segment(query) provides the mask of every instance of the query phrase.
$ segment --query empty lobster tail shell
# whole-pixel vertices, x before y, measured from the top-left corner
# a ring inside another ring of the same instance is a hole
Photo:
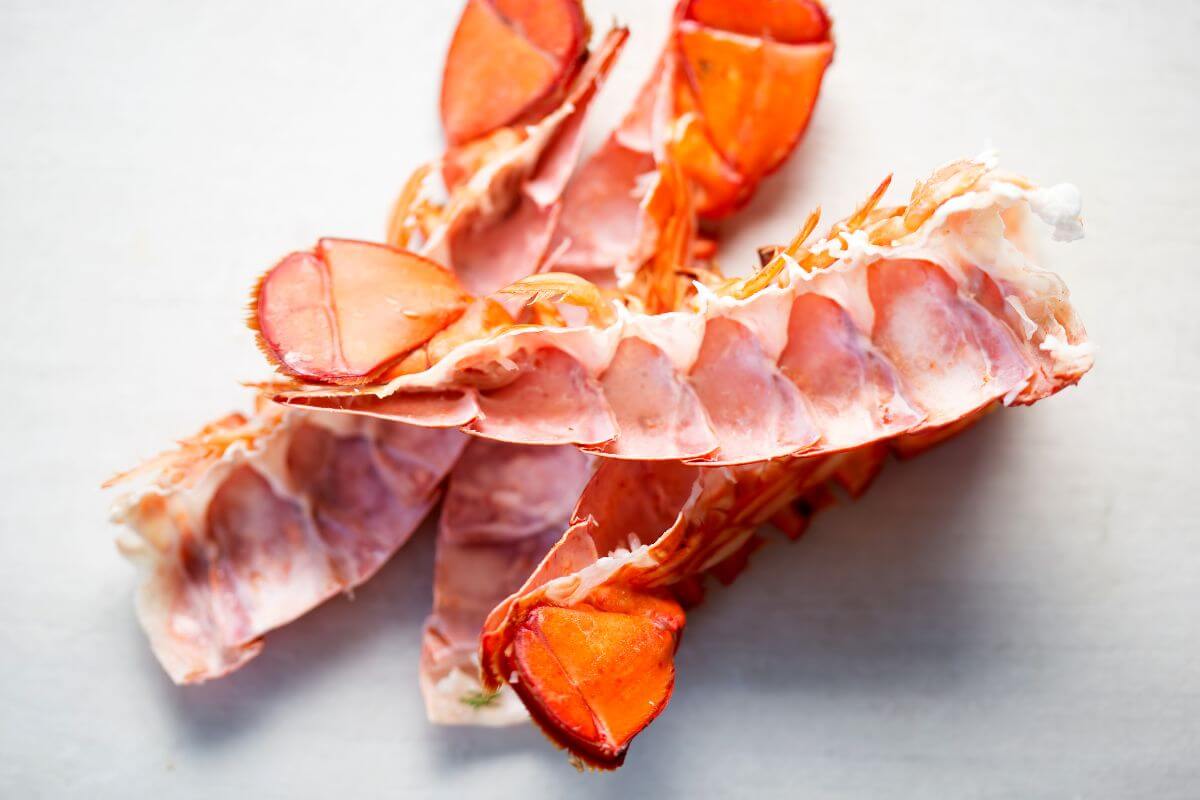
[[[371,577],[410,536],[438,498],[440,483],[458,458],[468,439],[455,431],[423,429],[364,418],[355,420],[280,409],[269,404],[251,419],[237,413],[224,418],[136,472],[152,479],[151,486],[120,499],[114,517],[132,530],[118,541],[123,552],[140,566],[143,578],[136,597],[137,614],[158,660],[175,683],[198,683],[230,673],[261,652],[264,634],[287,623],[340,592],[351,590]]]
[[[471,441],[451,474],[442,508],[436,548],[433,612],[426,622],[422,648],[420,681],[428,716],[432,722],[447,724],[501,725],[527,720],[525,708],[510,690],[488,691],[481,688],[477,655],[480,632],[487,615],[508,596],[518,590],[566,529],[577,500],[593,470],[594,459],[573,447],[534,447],[477,439]]]
[[[1059,239],[1080,236],[1078,192],[1067,185],[1042,190],[980,162],[959,162],[942,169],[918,188],[911,206],[861,216],[808,248],[802,264],[784,255],[778,273],[752,291],[715,294],[702,288],[692,310],[653,315],[633,312],[615,303],[586,326],[511,326],[452,347],[427,369],[349,388],[307,381],[273,396],[284,403],[381,417],[437,427],[456,426],[485,437],[520,443],[575,444],[607,457],[731,465],[793,455],[816,457],[896,437],[940,429],[993,404],[1029,404],[1076,382],[1092,366],[1090,346],[1061,279],[1037,266],[1026,246],[1026,228],[1032,215],[1052,223]]]
[[[727,583],[745,566],[748,555],[762,543],[755,531],[767,519],[778,519],[788,535],[796,536],[828,492],[826,484],[834,480],[853,493],[863,490],[886,456],[886,448],[868,449],[816,459],[781,461],[714,471],[672,462],[604,461],[583,493],[571,525],[521,589],[495,608],[485,624],[479,651],[485,685],[491,688],[511,687],[527,706],[532,717],[552,739],[595,767],[619,767],[633,738],[666,708],[675,683],[674,654],[684,627],[683,602],[694,602],[702,575],[711,574]]]

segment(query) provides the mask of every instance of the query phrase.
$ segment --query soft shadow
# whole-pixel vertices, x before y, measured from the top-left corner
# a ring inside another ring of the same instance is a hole
[[[803,731],[806,704],[887,704],[896,694],[935,696],[952,687],[970,686],[988,680],[990,636],[1007,612],[992,605],[965,576],[980,558],[981,540],[974,534],[982,501],[1002,464],[1015,415],[1000,413],[928,453],[908,461],[891,461],[863,499],[823,511],[804,538],[793,544],[773,535],[732,588],[712,587],[703,606],[692,612],[677,661],[678,683],[672,705],[722,703],[721,696],[774,696],[794,714],[798,739],[819,738],[819,731]],[[670,708],[632,747],[629,764],[687,764],[690,724],[672,724]],[[744,719],[729,724],[754,724]]]
[[[439,770],[447,774],[454,774],[468,768],[486,769],[489,763],[510,758],[516,754],[537,759],[552,768],[561,767],[568,773],[572,772],[565,755],[557,749],[531,724],[521,724],[507,727],[493,728],[462,726],[446,726],[429,724],[427,731],[427,752],[437,765]]]

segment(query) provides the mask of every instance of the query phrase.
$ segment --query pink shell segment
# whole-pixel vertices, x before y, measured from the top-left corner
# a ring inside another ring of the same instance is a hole
[[[983,181],[981,190],[952,200],[910,239],[892,246],[866,245],[811,275],[793,266],[784,275],[788,285],[768,287],[746,300],[701,296],[699,311],[648,316],[622,309],[608,327],[524,327],[463,345],[426,371],[358,390],[312,385],[278,394],[277,401],[382,416],[428,426],[460,425],[470,432],[514,443],[579,445],[604,456],[733,465],[792,455],[814,457],[943,427],[994,403],[1030,403],[1075,383],[1091,366],[1090,345],[1060,279],[1038,268],[1000,224],[1026,214],[1032,193],[996,178]]]
[[[128,501],[120,516],[140,537],[123,541],[123,549],[141,565],[144,577],[137,596],[137,612],[159,662],[176,683],[198,683],[227,674],[260,652],[264,634],[295,619],[331,597],[364,583],[405,543],[438,499],[440,484],[469,440],[457,431],[424,429],[367,418],[341,418],[294,410],[245,451],[229,451],[192,483],[149,491]]]

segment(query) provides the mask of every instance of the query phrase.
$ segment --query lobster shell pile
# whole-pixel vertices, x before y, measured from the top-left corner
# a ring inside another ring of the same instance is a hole
[[[1040,222],[1066,241],[1081,236],[1078,193],[1069,185],[1045,188],[999,170],[989,157],[948,163],[916,187],[906,205],[883,206],[889,180],[821,236],[814,212],[787,246],[767,247],[750,275],[726,277],[717,262],[716,222],[738,210],[796,147],[810,119],[834,47],[829,16],[817,0],[683,0],[675,9],[667,42],[629,112],[595,153],[579,164],[587,111],[628,39],[619,27],[596,40],[580,0],[468,0],[449,49],[440,99],[448,151],[415,171],[400,193],[381,243],[325,239],[276,263],[256,284],[249,311],[258,346],[280,377],[260,386],[253,413],[228,415],[113,483],[142,483],[119,501],[120,548],[142,568],[136,609],[156,657],[177,684],[200,683],[237,670],[261,651],[267,633],[370,578],[440,503],[433,603],[424,634],[419,676],[429,718],[437,723],[500,725],[531,719],[582,764],[619,767],[633,738],[667,707],[675,680],[674,659],[689,609],[701,600],[709,575],[726,584],[745,568],[766,522],[797,538],[817,510],[864,492],[891,455],[911,456],[959,432],[995,408],[1037,402],[1078,381],[1091,367],[1091,348],[1061,279],[1039,267],[1031,241]]]

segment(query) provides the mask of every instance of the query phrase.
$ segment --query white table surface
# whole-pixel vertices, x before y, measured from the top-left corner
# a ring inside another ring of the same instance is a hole
[[[436,100],[441,61],[458,2],[0,2],[0,364],[6,385],[0,422],[0,797],[652,797],[787,796],[823,798],[1194,798],[1200,796],[1200,490],[1196,412],[1200,399],[1200,251],[1197,230],[1200,15],[1192,2],[832,2],[840,48],[804,147],[731,230],[725,263],[749,264],[754,244],[784,240],[815,203],[840,216],[891,170],[900,195],[938,163],[996,144],[1005,165],[1047,182],[1073,181],[1083,188],[1089,239],[1049,251],[1100,348],[1097,369],[1079,386],[1031,410],[1008,411],[918,462],[892,465],[864,501],[826,514],[802,544],[772,543],[739,582],[692,615],[679,659],[679,686],[668,712],[636,741],[625,769],[614,775],[579,775],[535,731],[439,729],[425,723],[416,682],[419,629],[429,601],[432,542],[425,530],[352,601],[340,598],[269,639],[265,654],[236,676],[201,688],[175,689],[153,661],[131,610],[134,571],[116,555],[98,482],[247,399],[234,380],[264,375],[241,311],[251,279],[282,254],[328,234],[378,239],[386,211],[407,169],[439,152]],[[598,28],[615,16],[634,24],[634,37],[593,121],[593,141],[626,104],[660,46],[668,2],[593,0]]]

